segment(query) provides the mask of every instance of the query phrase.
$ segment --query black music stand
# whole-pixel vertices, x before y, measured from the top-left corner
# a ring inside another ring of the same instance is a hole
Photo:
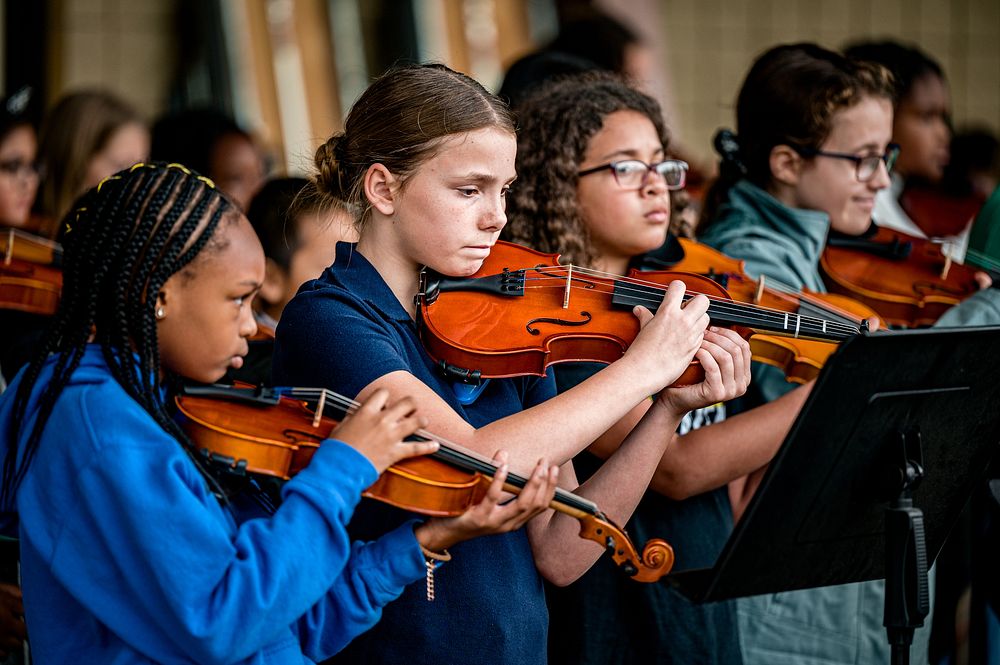
[[[830,358],[752,500],[713,568],[678,572],[667,577],[683,594],[698,602],[887,578],[885,620],[895,663],[907,663],[913,628],[922,624],[928,608],[926,572],[978,482],[983,481],[990,462],[1000,446],[1000,327],[882,332],[850,339]]]

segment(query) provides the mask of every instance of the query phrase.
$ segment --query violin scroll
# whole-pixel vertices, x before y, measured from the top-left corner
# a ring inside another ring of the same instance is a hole
[[[616,564],[628,575],[637,581],[648,583],[657,581],[671,571],[675,560],[673,549],[667,542],[661,539],[652,539],[646,543],[640,554],[624,531],[601,515],[580,518],[580,536],[598,543],[605,547]]]

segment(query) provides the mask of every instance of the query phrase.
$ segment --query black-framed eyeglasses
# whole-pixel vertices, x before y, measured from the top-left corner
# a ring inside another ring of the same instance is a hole
[[[663,177],[668,190],[677,190],[684,187],[689,166],[685,161],[670,159],[649,165],[641,160],[624,160],[611,162],[581,171],[576,174],[580,177],[610,169],[619,187],[628,190],[637,190],[644,187],[650,174],[655,173]]]
[[[875,176],[880,162],[885,164],[887,172],[891,173],[900,151],[900,146],[896,144],[889,144],[884,154],[880,155],[876,154],[858,155],[846,153],[824,151],[813,148],[801,148],[793,147],[799,154],[805,157],[820,156],[843,159],[853,161],[856,167],[856,176],[859,182],[866,182]]]

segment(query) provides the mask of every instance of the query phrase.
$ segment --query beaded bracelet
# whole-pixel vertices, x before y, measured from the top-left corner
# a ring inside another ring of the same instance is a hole
[[[437,566],[452,559],[451,555],[446,548],[440,553],[429,550],[421,545],[421,549],[425,559],[426,573],[426,582],[427,600],[432,602],[435,598],[434,577],[434,571]]]

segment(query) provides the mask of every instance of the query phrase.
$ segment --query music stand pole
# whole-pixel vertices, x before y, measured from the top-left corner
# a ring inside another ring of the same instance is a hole
[[[891,665],[908,665],[910,649],[915,628],[921,626],[929,611],[926,546],[922,511],[913,505],[912,494],[925,475],[921,462],[919,431],[900,433],[902,456],[897,483],[899,494],[885,511],[885,569],[886,573],[884,621],[891,650]]]

